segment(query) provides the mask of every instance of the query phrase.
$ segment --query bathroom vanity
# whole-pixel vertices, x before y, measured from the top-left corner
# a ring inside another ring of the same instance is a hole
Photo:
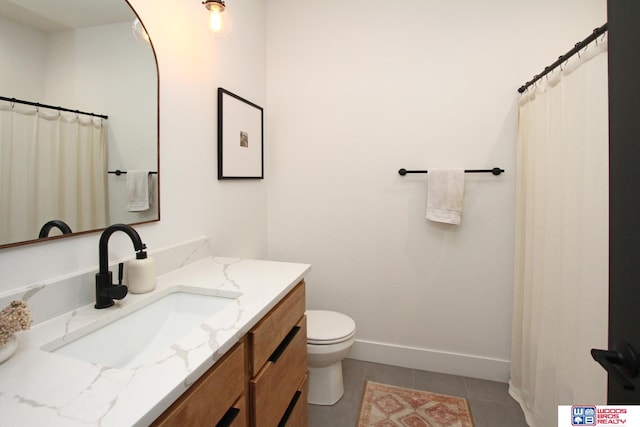
[[[19,334],[20,345],[15,355],[0,366],[0,424],[67,426],[178,425],[274,426],[282,425],[297,426],[306,425],[306,377],[307,367],[304,275],[310,270],[310,265],[254,260],[207,257],[158,277],[156,290],[147,294],[130,295],[110,308],[98,310],[89,304],[38,324],[30,330]],[[58,349],[86,334],[98,333],[118,321],[152,306],[150,302],[173,292],[191,292],[230,298],[216,314],[204,320],[165,349],[135,361],[98,363],[84,360],[85,356],[68,356]]]
[[[306,407],[307,369],[305,303],[304,282],[302,281],[244,337],[154,422],[152,426],[220,425],[237,427],[244,426],[288,426],[297,427],[307,425]]]

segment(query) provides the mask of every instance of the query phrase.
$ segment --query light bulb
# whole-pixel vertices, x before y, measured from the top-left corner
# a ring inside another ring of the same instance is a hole
[[[217,7],[213,7],[210,12],[209,23],[210,29],[216,33],[220,33],[222,31],[223,27],[222,15],[220,9]]]
[[[232,18],[227,8],[224,3],[218,0],[206,0],[204,3],[207,8],[210,12],[209,19],[209,27],[216,37],[223,37],[229,34],[232,28]]]

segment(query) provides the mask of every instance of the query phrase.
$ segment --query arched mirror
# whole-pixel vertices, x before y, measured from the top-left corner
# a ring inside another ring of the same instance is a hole
[[[3,64],[0,68],[0,248],[36,242],[100,230],[114,223],[140,224],[160,220],[159,195],[158,74],[156,58],[151,43],[139,35],[144,31],[129,3],[124,0],[0,0],[0,55]]]

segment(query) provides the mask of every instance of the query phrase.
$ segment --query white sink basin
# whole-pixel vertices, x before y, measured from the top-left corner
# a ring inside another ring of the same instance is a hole
[[[186,290],[182,288],[170,293],[156,296],[139,307],[134,307],[130,313],[118,318],[103,326],[90,325],[73,333],[73,337],[66,336],[44,346],[43,350],[112,368],[135,368],[156,362],[166,355],[170,347],[198,328],[201,324],[235,305],[240,292],[226,291],[222,295],[217,290],[215,295],[204,294],[205,290]],[[121,316],[122,312],[114,314]]]

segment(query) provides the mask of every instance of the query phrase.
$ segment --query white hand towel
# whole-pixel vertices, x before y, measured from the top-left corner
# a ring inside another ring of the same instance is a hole
[[[463,207],[464,191],[464,169],[429,169],[427,177],[428,187],[428,194],[426,218],[433,221],[459,225],[461,221],[461,216]]]
[[[150,175],[148,170],[127,170],[127,191],[128,195],[127,202],[127,210],[131,212],[148,210],[150,206],[150,187],[149,183]]]

